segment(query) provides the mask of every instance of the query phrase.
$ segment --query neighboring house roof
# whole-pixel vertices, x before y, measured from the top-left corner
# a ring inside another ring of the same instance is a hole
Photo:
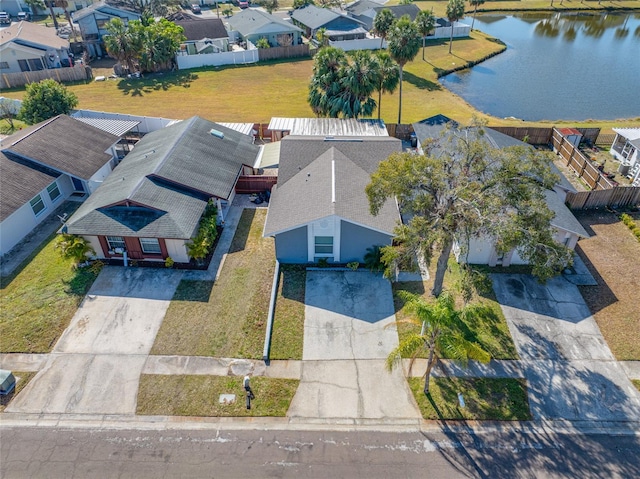
[[[546,202],[549,208],[555,213],[555,217],[551,221],[551,225],[582,237],[585,238],[589,238],[590,236],[575,217],[558,194],[555,191],[545,190]]]
[[[37,194],[56,179],[61,174],[57,173],[37,170],[20,162],[20,159],[8,154],[0,152],[0,221],[3,221],[29,201]]]
[[[65,115],[59,115],[6,138],[2,142],[2,152],[10,153],[36,165],[41,165],[81,179],[88,180],[112,158],[112,153],[104,153],[118,141],[119,137]]]
[[[274,32],[273,33],[284,31],[291,32],[295,31],[302,32],[300,28],[289,22],[260,10],[250,9],[245,9],[228,19],[228,23],[232,30],[235,30],[244,36],[255,34]]]
[[[218,124],[246,135],[253,135],[257,133],[254,129],[255,123],[233,123],[219,122]]]
[[[259,150],[252,142],[251,137],[195,116],[189,119],[147,134],[104,182],[67,222],[68,231],[73,234],[171,238],[186,239],[191,238],[197,229],[199,220],[209,198],[216,197],[226,199],[230,197],[244,165],[252,166]]]
[[[97,12],[116,17],[118,12],[123,12],[130,16],[135,16],[139,18],[140,14],[130,9],[123,5],[118,4],[118,6],[112,5],[108,2],[100,1],[75,12],[73,12],[72,17],[74,22],[78,22],[80,20]]]
[[[370,175],[377,169],[379,162],[387,158],[391,153],[401,151],[401,142],[393,137],[379,138],[327,140],[316,137],[306,137],[288,136],[281,141],[281,148],[278,183],[272,194],[264,232],[265,237],[296,228],[315,220],[334,215],[358,225],[389,234],[400,221],[400,216],[394,200],[387,201],[376,216],[371,215],[365,189],[370,180]]]
[[[420,145],[426,140],[432,138],[438,139],[446,128],[446,124],[451,121],[453,126],[457,127],[458,123],[443,115],[437,115],[413,124],[414,131]],[[513,146],[527,146],[527,144],[510,136],[497,131],[488,127],[484,129],[485,133],[483,137],[493,148],[503,148]],[[559,181],[558,185],[567,191],[574,192],[576,191],[574,187],[552,162],[550,166],[553,172],[559,177]]]
[[[362,25],[362,22],[358,20],[325,8],[320,8],[313,5],[309,5],[305,7],[293,11],[292,18],[301,23],[312,30],[315,30],[324,26],[340,18],[346,19],[353,23]]]
[[[613,128],[612,130],[616,133],[624,137],[629,141],[636,140],[640,139],[640,128]]]
[[[184,34],[187,41],[195,41],[205,39],[211,39],[228,38],[228,33],[221,19],[215,18],[206,18],[196,17],[185,12],[180,11],[170,17],[169,19],[184,29]]]
[[[376,8],[385,8],[381,3],[368,0],[360,0],[346,6],[345,10],[350,13],[356,15],[360,15],[368,11],[373,10]]]
[[[289,131],[291,135],[316,136],[349,136],[353,137],[368,136],[388,136],[388,132],[383,121],[371,119],[347,119],[325,118],[291,118],[273,117],[270,121],[268,129],[278,131]]]
[[[36,48],[47,49],[68,49],[70,45],[68,41],[57,36],[55,29],[46,27],[38,24],[25,21],[21,21],[1,30],[0,31],[0,46],[10,42]]]
[[[282,142],[277,140],[276,142],[268,143],[263,146],[254,166],[254,168],[277,168],[280,160],[280,149]]]
[[[101,118],[77,117],[72,117],[77,120],[95,127],[113,135],[120,137],[137,127],[142,122],[131,120],[121,120]]]
[[[559,128],[558,131],[564,136],[568,136],[577,135],[582,136],[582,133],[578,130],[574,128]]]

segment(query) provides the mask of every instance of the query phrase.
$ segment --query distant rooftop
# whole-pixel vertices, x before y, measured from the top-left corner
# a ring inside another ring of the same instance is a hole
[[[288,131],[290,135],[311,136],[322,136],[326,137],[335,136],[339,137],[348,136],[352,137],[365,136],[389,136],[383,121],[370,119],[347,119],[325,118],[291,118],[273,117],[269,124],[268,129],[278,131]]]

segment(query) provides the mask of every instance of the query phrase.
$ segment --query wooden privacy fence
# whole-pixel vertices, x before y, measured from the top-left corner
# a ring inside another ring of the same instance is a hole
[[[613,188],[618,185],[607,178],[606,178],[590,159],[585,156],[580,150],[566,140],[566,139],[558,130],[554,128],[552,137],[554,149],[562,158],[592,190],[597,190]]]
[[[526,139],[529,144],[536,145],[548,145],[551,141],[553,128],[543,127],[500,127],[488,126],[492,129],[522,141]]]
[[[277,182],[277,176],[251,175],[241,175],[237,181],[235,189],[236,193],[241,194],[255,193],[264,192],[266,189],[270,191]]]
[[[610,189],[594,191],[589,191],[573,193],[567,193],[566,200],[567,205],[572,209],[587,209],[605,207],[615,207],[640,206],[640,187],[618,187]]]
[[[306,44],[292,46],[282,47],[260,48],[258,49],[259,61],[271,60],[283,58],[293,58],[310,56],[309,45]]]
[[[14,88],[22,86],[29,83],[38,82],[45,79],[54,79],[61,83],[73,81],[83,81],[92,77],[91,68],[83,65],[78,65],[70,68],[60,68],[26,72],[10,73],[5,73],[0,75],[0,89]]]

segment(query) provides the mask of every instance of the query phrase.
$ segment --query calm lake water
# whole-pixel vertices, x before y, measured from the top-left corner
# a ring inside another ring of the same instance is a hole
[[[533,13],[509,16],[489,15],[477,16],[474,27],[500,39],[507,44],[507,51],[467,71],[449,75],[441,79],[442,84],[481,111],[499,117],[514,117],[530,121],[563,119],[572,120],[633,118],[640,117],[640,14],[557,14]],[[464,22],[471,24],[470,16]]]

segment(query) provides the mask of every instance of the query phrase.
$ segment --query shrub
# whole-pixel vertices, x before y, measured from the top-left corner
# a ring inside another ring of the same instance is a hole
[[[620,218],[625,225],[629,228],[638,241],[640,241],[640,229],[631,216],[625,213],[624,213],[620,215]]]
[[[169,256],[165,259],[165,267],[168,268],[172,268],[174,265],[175,261]]]
[[[71,259],[76,265],[87,260],[87,255],[95,255],[95,251],[87,240],[82,237],[71,234],[62,234],[56,239],[55,248],[59,250],[61,254],[64,258]]]
[[[384,265],[382,262],[382,254],[380,246],[377,245],[366,249],[367,251],[364,257],[365,264],[368,269],[373,272],[379,272],[384,270]]]
[[[328,267],[329,265],[328,259],[326,258],[319,258],[317,263],[319,267]]]
[[[359,268],[359,262],[355,261],[353,262],[351,262],[347,263],[347,267],[352,270],[355,271]]]
[[[208,254],[217,237],[217,208],[212,200],[210,200],[200,220],[198,231],[195,237],[186,245],[189,256],[197,261],[204,259]]]

